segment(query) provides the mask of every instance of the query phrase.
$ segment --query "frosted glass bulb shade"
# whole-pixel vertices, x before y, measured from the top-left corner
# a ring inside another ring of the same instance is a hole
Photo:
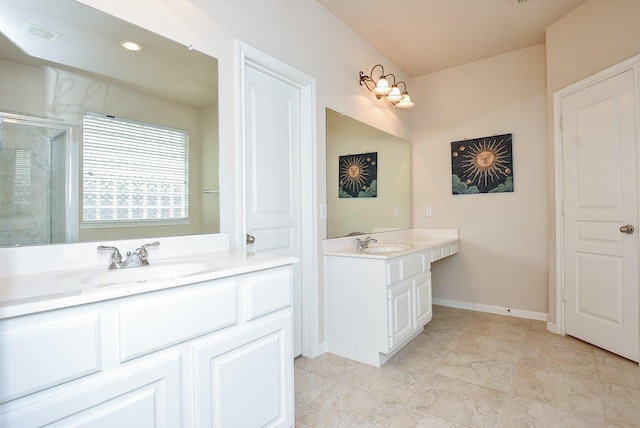
[[[382,77],[377,81],[376,88],[374,88],[372,92],[373,92],[377,95],[386,95],[390,93],[392,89],[391,88],[386,78]]]
[[[397,86],[393,86],[391,92],[386,96],[387,100],[393,103],[397,103],[403,99],[403,95],[402,94]]]
[[[396,105],[397,108],[406,109],[413,107],[416,104],[411,101],[409,94],[405,92],[401,101],[399,101]]]

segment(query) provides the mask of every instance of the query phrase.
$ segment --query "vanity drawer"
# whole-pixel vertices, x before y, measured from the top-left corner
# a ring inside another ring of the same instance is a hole
[[[401,280],[406,279],[421,273],[424,269],[424,267],[421,254],[412,254],[401,258],[400,260],[402,273]]]
[[[292,305],[292,274],[290,268],[279,268],[262,272],[260,275],[252,276],[246,280],[247,304],[246,308],[247,320],[252,320]]]
[[[412,254],[387,261],[386,269],[387,275],[387,281],[386,285],[388,286],[421,273],[424,269],[425,264],[423,263],[422,254]]]
[[[440,247],[438,248],[432,249],[429,251],[430,255],[430,261],[433,262],[434,262],[441,259],[443,257],[442,252],[442,248]]]
[[[17,327],[10,319],[0,322],[0,369],[2,373],[0,380],[0,404],[33,393],[97,372],[101,371],[100,354],[100,319],[98,313],[92,313],[61,318],[49,313],[48,320],[39,319],[30,325],[29,317],[23,318]]]
[[[218,280],[190,291],[183,291],[177,294],[170,290],[158,296],[121,306],[119,310],[120,340],[120,361],[123,362],[226,327],[236,324],[238,320],[238,306],[237,285],[236,281],[222,281]]]

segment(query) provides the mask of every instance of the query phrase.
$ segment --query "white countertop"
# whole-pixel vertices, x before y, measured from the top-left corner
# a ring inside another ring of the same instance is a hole
[[[459,234],[457,229],[409,229],[396,231],[373,233],[347,237],[327,239],[323,243],[325,256],[333,256],[378,259],[388,259],[426,250],[454,243],[459,241]],[[406,250],[375,254],[365,253],[358,253],[356,250],[356,238],[363,239],[367,237],[375,238],[378,242],[370,246],[399,245],[407,247]]]
[[[12,272],[8,275],[0,275],[0,319],[95,302],[232,276],[294,263],[298,260],[293,257],[266,255],[248,256],[221,249],[224,244],[224,239],[221,245],[211,245],[211,241],[205,242],[204,246],[197,244],[187,247],[195,252],[191,253],[186,250],[165,251],[164,255],[170,257],[164,258],[150,252],[149,265],[117,271],[108,271],[108,253],[101,253],[101,263],[97,265],[54,270],[39,270],[34,268],[21,272]],[[170,276],[164,279],[144,279],[145,275],[136,275],[135,280],[114,284],[107,279],[112,276],[117,277],[120,272],[128,271],[124,275],[132,273],[153,272],[153,268],[171,265],[178,266],[194,262],[201,263],[207,267],[185,275]],[[50,251],[62,253],[67,257],[71,250],[55,245]],[[70,244],[80,250],[86,250],[86,245],[95,249],[96,244]],[[39,248],[32,250],[40,254],[44,249]],[[203,247],[215,250],[205,252]],[[74,266],[67,263],[61,266]],[[160,242],[169,240],[164,237]],[[99,282],[92,278],[100,278]]]

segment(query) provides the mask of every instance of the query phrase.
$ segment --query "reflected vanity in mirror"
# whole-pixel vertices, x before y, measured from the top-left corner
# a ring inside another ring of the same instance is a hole
[[[327,151],[327,238],[333,238],[359,233],[363,234],[391,230],[410,228],[410,145],[408,141],[391,135],[329,109],[326,109]],[[362,192],[355,191],[350,194],[342,189],[349,191],[349,181],[353,183],[360,180]],[[374,168],[376,173],[374,181],[370,173]],[[372,184],[374,191],[366,192]],[[375,165],[366,165],[375,160]],[[375,153],[375,157],[366,155]]]
[[[216,59],[72,0],[3,0],[0,22],[0,227],[0,246],[8,246],[172,236],[219,232],[218,141],[218,68]],[[138,41],[143,48],[137,52],[124,50],[120,43],[126,40]]]

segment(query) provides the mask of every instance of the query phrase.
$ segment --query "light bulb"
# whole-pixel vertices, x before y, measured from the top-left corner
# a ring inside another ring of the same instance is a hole
[[[383,75],[378,81],[376,85],[376,89],[375,87],[372,92],[373,92],[377,95],[386,95],[390,93],[392,89],[391,88],[387,80]]]
[[[403,99],[403,95],[401,93],[399,89],[395,84],[392,88],[391,92],[386,96],[387,100],[393,103],[397,103]]]
[[[397,108],[406,109],[411,108],[416,104],[411,101],[410,97],[406,91],[405,93],[404,91],[402,100],[401,100],[395,105]]]

